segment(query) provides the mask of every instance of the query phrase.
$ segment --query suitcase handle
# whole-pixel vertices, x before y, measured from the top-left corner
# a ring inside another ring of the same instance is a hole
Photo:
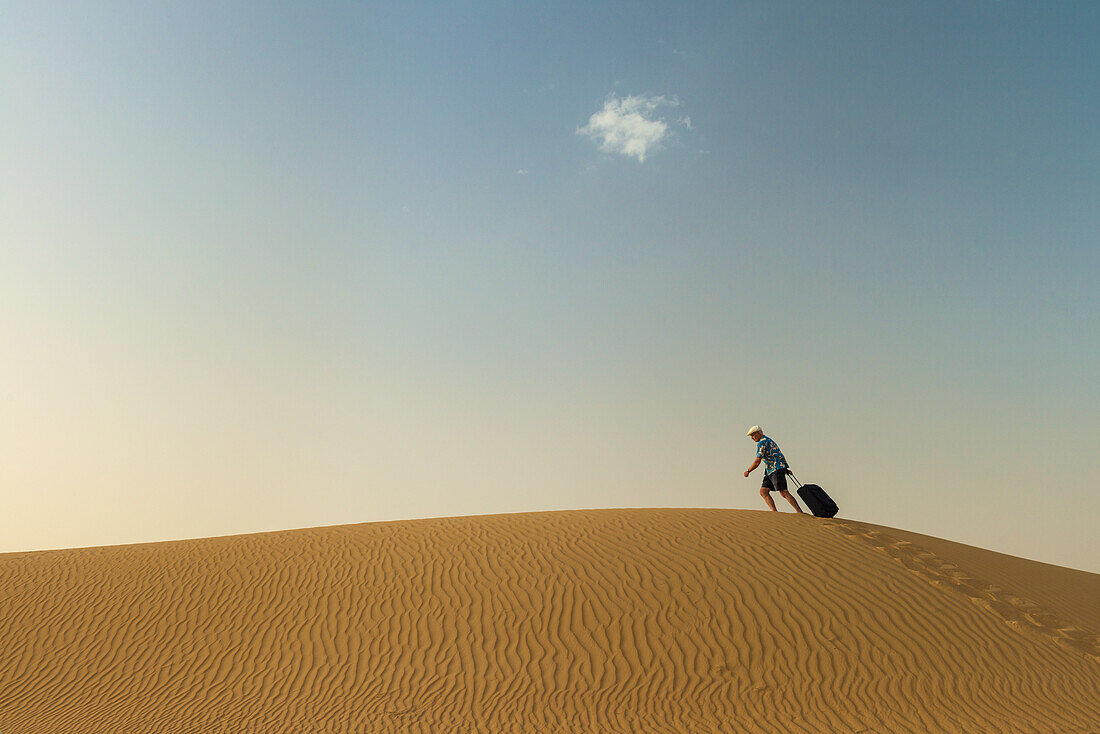
[[[798,485],[798,488],[801,488],[803,485],[792,472],[788,468],[787,472],[794,480]]]

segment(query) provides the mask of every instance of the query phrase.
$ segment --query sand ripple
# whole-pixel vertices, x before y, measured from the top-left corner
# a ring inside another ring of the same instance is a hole
[[[0,565],[0,731],[13,734],[476,732],[1100,732],[1100,636],[1081,620],[1049,606],[1022,574],[993,584],[956,561],[868,525],[760,512],[662,509],[561,512],[379,523],[166,543],[3,555]]]

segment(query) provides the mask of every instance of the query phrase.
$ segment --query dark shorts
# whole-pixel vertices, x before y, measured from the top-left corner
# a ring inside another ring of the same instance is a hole
[[[786,473],[788,471],[784,468],[776,471],[763,477],[762,485],[762,489],[766,489],[768,492],[777,491],[782,492],[787,490]]]

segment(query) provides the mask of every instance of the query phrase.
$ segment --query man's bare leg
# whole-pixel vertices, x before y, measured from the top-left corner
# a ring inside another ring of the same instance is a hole
[[[773,501],[767,488],[761,487],[760,494],[772,512],[773,511],[778,511]]]
[[[783,490],[778,493],[783,497],[790,503],[797,513],[803,514],[803,511],[800,507],[793,495],[792,496],[788,490]],[[771,503],[769,497],[769,505]]]

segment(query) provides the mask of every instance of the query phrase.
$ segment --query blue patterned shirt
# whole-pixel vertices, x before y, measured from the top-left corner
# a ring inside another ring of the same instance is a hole
[[[756,456],[762,459],[765,465],[765,474],[769,475],[781,469],[787,469],[788,465],[784,457],[777,444],[769,437],[763,436],[761,440],[757,442],[757,451]]]

